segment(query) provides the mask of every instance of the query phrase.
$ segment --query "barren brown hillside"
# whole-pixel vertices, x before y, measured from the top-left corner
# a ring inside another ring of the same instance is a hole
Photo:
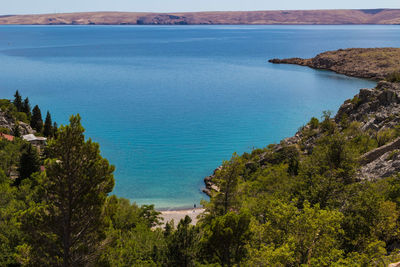
[[[400,48],[352,48],[348,49],[341,49],[334,51],[330,51],[322,53],[311,59],[294,58],[284,59],[271,59],[270,62],[280,64],[295,64],[314,68],[331,70],[341,74],[344,74],[349,76],[379,80],[386,78],[388,74],[400,72]]]
[[[126,24],[229,24],[400,24],[400,9],[372,9],[370,10],[305,10],[283,11],[248,11],[226,12],[199,12],[177,13],[147,13],[125,12],[100,12],[78,13],[53,14],[33,15],[12,15],[0,16],[0,24],[42,24],[46,25],[57,24],[113,24],[117,25]]]

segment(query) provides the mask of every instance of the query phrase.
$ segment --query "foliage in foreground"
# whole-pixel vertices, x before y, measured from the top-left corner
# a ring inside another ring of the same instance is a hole
[[[139,206],[125,199],[109,196],[114,184],[112,173],[114,169],[101,155],[98,144],[85,139],[79,116],[71,117],[70,124],[61,127],[50,142],[43,160],[19,138],[12,142],[0,140],[0,266],[36,266],[40,265],[61,266],[380,266],[399,260],[400,236],[400,175],[373,181],[359,180],[356,173],[360,155],[392,140],[400,134],[396,129],[374,132],[363,132],[357,123],[342,123],[338,125],[325,114],[322,121],[313,118],[309,126],[302,129],[304,138],[315,138],[315,145],[312,150],[307,150],[306,140],[294,146],[271,146],[238,156],[234,154],[217,173],[214,181],[219,188],[205,205],[206,211],[195,227],[188,216],[175,225],[173,221],[161,228],[159,214],[152,205]],[[9,179],[10,172],[16,168],[22,171],[24,177],[16,182]],[[37,168],[38,164],[44,164],[46,171],[40,172]]]

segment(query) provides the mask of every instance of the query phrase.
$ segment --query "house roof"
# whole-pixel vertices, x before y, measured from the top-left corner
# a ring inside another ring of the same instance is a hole
[[[14,136],[2,133],[0,133],[0,137],[1,137],[9,141],[13,141],[14,140]]]
[[[33,134],[26,134],[28,135],[23,135],[23,139],[29,142],[34,141],[45,141],[48,139],[44,137],[37,137]]]

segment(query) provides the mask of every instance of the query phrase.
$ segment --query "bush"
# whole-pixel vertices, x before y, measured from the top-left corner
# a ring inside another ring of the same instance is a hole
[[[398,149],[396,149],[391,152],[390,153],[386,160],[393,160],[400,152]]]
[[[3,108],[1,109],[9,107],[10,103],[10,100],[4,99],[0,99],[0,108]]]
[[[310,125],[312,129],[317,129],[319,126],[319,120],[317,118],[313,117],[312,117],[309,123],[309,125]]]
[[[395,139],[396,137],[396,131],[393,129],[386,129],[378,132],[376,136],[376,139],[378,143],[378,147],[382,146]]]
[[[2,127],[0,127],[0,133],[9,134],[10,133],[9,129]]]
[[[390,73],[388,76],[387,74],[386,81],[393,82],[400,82],[400,72],[394,72]]]
[[[26,113],[22,112],[17,112],[15,115],[16,119],[19,121],[26,122],[24,123],[29,123],[28,118]]]
[[[354,106],[358,107],[361,101],[359,97],[358,96],[354,96],[352,100],[351,98],[351,102]]]

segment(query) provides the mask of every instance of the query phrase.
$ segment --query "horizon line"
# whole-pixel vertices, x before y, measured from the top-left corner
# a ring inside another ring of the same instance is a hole
[[[333,8],[309,9],[280,9],[246,10],[215,10],[193,11],[163,11],[159,12],[153,11],[119,11],[115,10],[111,11],[112,10],[104,11],[73,11],[69,12],[37,13],[32,13],[10,14],[0,14],[0,17],[5,16],[30,16],[39,15],[62,14],[67,14],[90,13],[141,13],[158,14],[191,13],[202,13],[225,12],[257,12],[280,11],[323,11],[346,10],[400,10],[400,6],[399,8],[337,8],[331,9]]]

